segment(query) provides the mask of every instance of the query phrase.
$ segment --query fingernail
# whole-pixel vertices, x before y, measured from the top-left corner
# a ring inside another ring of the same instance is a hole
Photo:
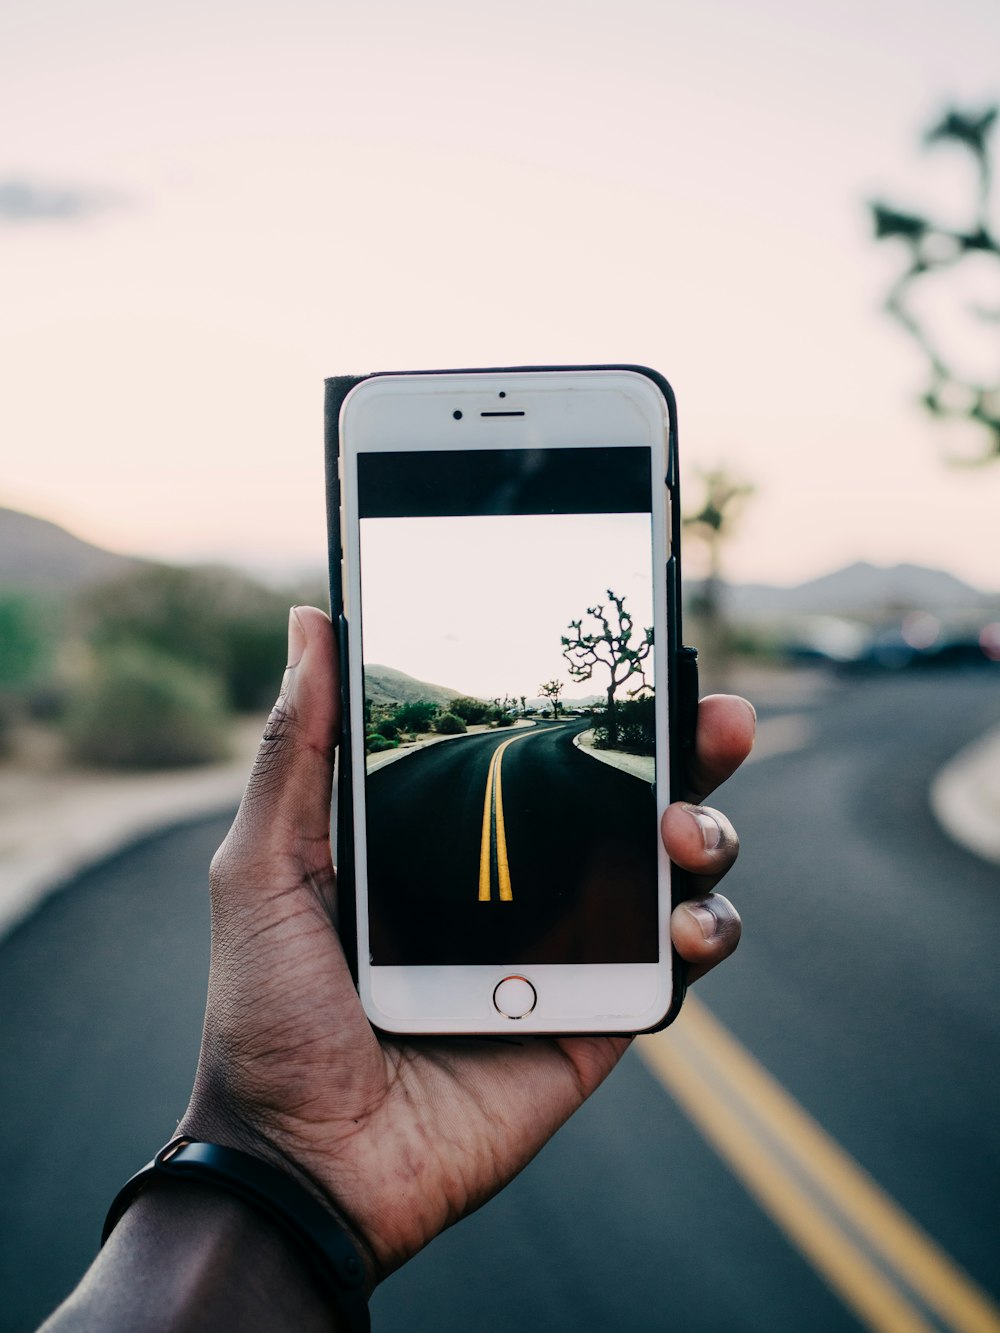
[[[688,913],[697,923],[706,941],[714,940],[718,925],[717,919],[710,909],[703,905],[685,904]]]
[[[288,644],[287,667],[291,668],[298,665],[307,644],[307,636],[298,614],[298,608],[294,606],[289,611],[288,634]]]
[[[753,724],[754,736],[756,735],[757,723],[758,720],[756,710],[752,703],[748,700],[742,697],[742,702],[745,704],[751,715]]]
[[[721,844],[723,837],[723,832],[721,826],[715,818],[703,808],[698,806],[688,806],[689,812],[697,823],[702,835],[704,848],[709,851],[717,849]]]
[[[294,671],[301,659],[307,644],[307,637],[296,607],[292,607],[289,612],[288,631],[287,664],[282,679],[279,695],[279,699],[285,698],[291,688],[294,677]]]

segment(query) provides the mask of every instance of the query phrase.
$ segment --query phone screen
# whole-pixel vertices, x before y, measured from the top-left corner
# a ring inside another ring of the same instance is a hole
[[[640,447],[360,452],[358,456],[362,644],[366,746],[365,836],[371,962],[374,966],[658,962],[658,865],[654,773],[652,494],[650,449]]]

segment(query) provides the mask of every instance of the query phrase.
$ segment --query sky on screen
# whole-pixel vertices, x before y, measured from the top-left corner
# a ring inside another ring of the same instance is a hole
[[[917,147],[918,134],[950,99],[975,107],[1000,93],[1000,8],[990,2],[735,0],[576,0],[272,1],[186,0],[140,6],[121,0],[7,0],[0,10],[0,117],[7,128],[0,163],[1,502],[48,516],[107,546],[175,558],[231,557],[270,573],[323,565],[321,377],[346,370],[537,362],[642,361],[663,370],[678,391],[685,479],[723,460],[758,487],[727,557],[731,577],[791,583],[856,558],[938,564],[987,587],[1000,585],[1000,464],[985,472],[947,468],[944,452],[963,446],[918,410],[923,366],[909,342],[878,310],[902,257],[872,243],[865,201],[875,195],[960,218],[972,187],[960,154]],[[960,307],[962,282],[941,301]]]
[[[588,607],[605,601],[608,587],[622,597],[635,622],[634,647],[640,644],[645,627],[651,625],[650,520],[646,514],[447,517],[362,520],[362,611],[365,662],[391,666],[422,680],[480,698],[536,696],[541,682],[560,679],[567,698],[601,694],[607,687],[607,673],[599,669],[590,683],[574,682],[559,644],[572,619],[583,619],[585,630],[598,628],[585,614]]]

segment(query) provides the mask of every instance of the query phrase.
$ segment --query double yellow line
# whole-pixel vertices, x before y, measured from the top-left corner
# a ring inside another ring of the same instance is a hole
[[[689,997],[679,1022],[665,1032],[638,1039],[640,1055],[746,1187],[866,1327],[879,1333],[933,1333],[943,1327],[956,1333],[999,1333],[1000,1310],[763,1068],[698,1001]]]
[[[478,898],[480,902],[490,902],[492,894],[492,835],[495,828],[498,892],[500,901],[512,901],[512,895],[503,811],[501,765],[504,751],[518,740],[524,739],[524,735],[512,737],[503,742],[493,753],[488,770],[483,814]]]

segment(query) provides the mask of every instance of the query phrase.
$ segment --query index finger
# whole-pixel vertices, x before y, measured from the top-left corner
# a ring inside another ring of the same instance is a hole
[[[734,773],[750,752],[756,731],[756,713],[750,702],[738,695],[709,695],[699,702],[694,750],[687,762],[684,775],[685,799],[699,803]]]

